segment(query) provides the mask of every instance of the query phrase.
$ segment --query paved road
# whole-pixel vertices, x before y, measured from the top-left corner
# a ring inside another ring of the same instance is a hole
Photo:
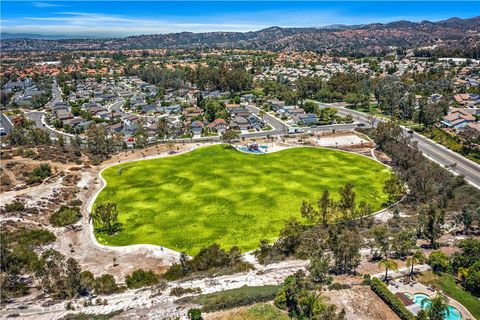
[[[263,117],[264,121],[265,121],[274,129],[267,132],[256,132],[241,134],[241,136],[247,138],[264,137],[268,135],[273,136],[286,134],[288,132],[288,128],[286,124],[285,124],[280,120],[273,116],[267,113],[265,113]],[[259,115],[260,109],[254,106],[246,105],[245,108],[254,114]]]
[[[480,166],[472,161],[456,153],[417,133],[410,134],[412,141],[417,142],[418,149],[423,152],[424,155],[435,162],[445,167],[455,165],[454,170],[453,168],[454,173],[463,175],[469,183],[479,189],[480,189]],[[379,122],[383,122],[385,120],[360,112],[344,108],[337,105],[324,104],[320,104],[321,107],[335,107],[340,115],[351,114],[354,120],[363,122],[368,126],[376,126]],[[406,128],[404,128],[405,134],[409,134]]]
[[[282,121],[271,114],[265,113],[263,119],[274,129],[270,131],[256,132],[247,133],[239,135],[242,137],[249,138],[263,137],[270,136],[275,136],[284,135],[288,133],[289,126]],[[353,130],[358,126],[357,122],[352,124],[336,124],[319,126],[315,128],[301,128],[305,133],[312,132],[326,131],[337,130]],[[260,111],[260,109],[254,106],[247,105],[246,108],[251,112],[258,115]]]
[[[53,130],[52,130],[46,126],[44,124],[42,121],[42,117],[46,114],[42,111],[31,111],[29,112],[25,112],[25,116],[34,122],[35,126],[36,127],[45,130],[47,130],[52,138],[57,138],[59,133]]]
[[[3,128],[6,134],[10,134],[11,133],[13,129],[13,125],[11,121],[4,113],[0,112],[0,127],[4,127]]]

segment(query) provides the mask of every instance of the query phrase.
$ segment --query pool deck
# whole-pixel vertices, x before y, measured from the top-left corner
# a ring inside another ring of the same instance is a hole
[[[402,293],[407,292],[413,295],[413,294],[418,293],[422,293],[427,295],[431,298],[435,297],[438,291],[431,290],[421,283],[405,284],[395,280],[394,284],[388,285],[389,290],[394,293],[394,294],[398,292]],[[449,304],[456,308],[461,312],[462,318],[465,320],[470,319],[474,320],[475,318],[473,316],[465,307],[455,300],[448,296],[447,295],[448,300],[448,304]],[[415,310],[410,310],[413,312]]]

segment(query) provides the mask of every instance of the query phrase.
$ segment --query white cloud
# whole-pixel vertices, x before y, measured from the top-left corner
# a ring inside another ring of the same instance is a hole
[[[271,9],[262,11],[253,12],[247,15],[241,14],[233,14],[211,15],[198,17],[176,16],[165,16],[142,18],[131,16],[103,14],[105,13],[65,12],[56,12],[46,16],[35,16],[19,18],[14,21],[1,21],[2,32],[25,33],[59,34],[69,36],[90,36],[94,37],[168,33],[187,31],[192,32],[233,31],[243,32],[248,31],[253,31],[272,26],[289,27],[308,27],[323,26],[333,24],[358,24],[376,22],[386,22],[403,19],[408,17],[376,17],[365,13],[352,16],[340,10],[333,10],[291,11]],[[415,20],[422,20],[420,16]]]
[[[221,22],[169,21],[171,20],[151,19],[129,18],[123,16],[76,12],[57,12],[56,16],[44,17],[26,17],[12,25],[5,25],[1,27],[7,32],[23,33],[25,32],[32,33],[74,35],[109,36],[121,36],[158,33],[166,33],[187,31],[196,32],[225,31],[248,31],[257,30],[270,26],[249,23]]]
[[[40,8],[57,7],[63,7],[66,5],[56,3],[38,2],[32,2],[32,5],[35,7]]]

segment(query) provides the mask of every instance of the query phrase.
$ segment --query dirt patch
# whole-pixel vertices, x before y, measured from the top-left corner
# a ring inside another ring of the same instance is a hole
[[[337,306],[338,310],[345,309],[347,319],[358,320],[396,320],[400,319],[369,287],[363,286],[357,286],[350,289],[340,290],[336,291],[334,290],[321,293],[326,296],[329,300],[328,302]]]

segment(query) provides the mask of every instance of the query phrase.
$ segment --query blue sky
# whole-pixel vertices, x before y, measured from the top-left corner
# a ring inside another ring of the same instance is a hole
[[[217,31],[252,31],[272,26],[291,27],[311,27],[335,24],[357,24],[403,20],[419,21],[424,20],[436,21],[453,17],[467,18],[480,15],[480,1],[428,1],[424,2],[406,1],[342,1],[320,2],[311,1],[295,2],[253,1],[243,2],[229,1],[223,2],[177,1],[173,2],[161,1],[9,1],[1,0],[1,31],[11,33],[27,33],[75,36],[126,36],[130,35],[189,31],[194,32]]]

